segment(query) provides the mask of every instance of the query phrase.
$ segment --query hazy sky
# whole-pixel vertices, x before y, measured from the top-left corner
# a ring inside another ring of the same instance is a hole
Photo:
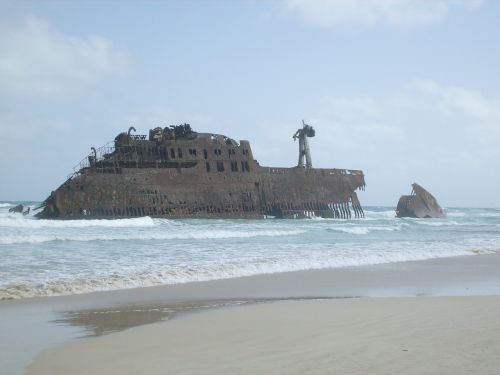
[[[264,166],[295,166],[299,147],[291,138],[303,118],[316,128],[316,137],[310,140],[314,166],[364,170],[368,189],[359,195],[363,205],[396,205],[399,195],[409,193],[414,180],[430,190],[444,206],[500,207],[500,0],[353,0],[213,1],[88,1],[0,2],[0,200],[42,200],[63,182],[76,164],[90,152],[90,147],[103,145],[133,124],[144,135],[150,128],[188,122],[195,130],[225,134],[235,139],[250,139],[255,157]]]

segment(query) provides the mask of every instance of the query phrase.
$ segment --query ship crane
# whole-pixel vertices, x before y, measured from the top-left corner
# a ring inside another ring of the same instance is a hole
[[[294,140],[299,140],[299,152],[298,167],[303,168],[312,168],[312,161],[309,144],[307,137],[315,137],[315,131],[312,126],[307,124],[302,119],[303,128],[297,130],[293,137]],[[305,166],[304,163],[304,156],[305,158]]]

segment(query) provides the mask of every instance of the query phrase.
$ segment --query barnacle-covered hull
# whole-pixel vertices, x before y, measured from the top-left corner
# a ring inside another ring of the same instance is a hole
[[[254,160],[249,141],[236,142],[224,136],[191,132],[180,137],[154,129],[148,139],[124,133],[118,136],[112,149],[107,149],[103,155],[91,154],[81,168],[48,197],[38,217],[64,219],[91,218],[124,218],[142,216],[177,218],[261,218],[267,215],[286,218],[313,216],[347,218],[364,216],[355,191],[365,187],[364,175],[361,171],[333,169],[262,167]]]

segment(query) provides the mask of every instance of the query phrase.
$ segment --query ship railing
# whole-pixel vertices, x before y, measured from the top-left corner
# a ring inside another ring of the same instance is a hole
[[[364,171],[358,170],[340,169],[334,168],[336,169],[319,169],[326,172],[327,172],[332,175],[364,175],[363,172]]]
[[[270,167],[269,170],[270,173],[275,174],[283,174],[288,173],[290,172],[290,168],[276,168]]]
[[[130,139],[135,140],[146,140],[147,136],[148,135],[130,135]]]
[[[94,163],[108,159],[114,153],[115,149],[114,145],[114,141],[111,141],[100,147],[95,150],[95,156],[93,152],[89,153],[86,157],[81,160],[78,164],[73,167],[73,172],[67,176],[69,180],[78,175],[82,173],[82,171],[86,169],[91,167],[90,161],[95,157]]]
[[[331,175],[363,175],[363,172],[360,170],[337,169],[333,169],[315,168],[315,170],[330,174]],[[282,168],[268,167],[268,172],[272,174],[285,174],[290,172],[293,168]]]

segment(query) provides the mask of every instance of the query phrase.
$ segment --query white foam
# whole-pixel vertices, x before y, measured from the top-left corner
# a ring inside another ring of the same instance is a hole
[[[500,212],[496,213],[492,212],[488,212],[486,213],[481,213],[478,215],[482,217],[493,218],[500,218]]]
[[[39,228],[75,228],[98,227],[118,228],[131,227],[151,227],[155,225],[153,219],[149,217],[145,217],[126,219],[116,219],[112,220],[102,219],[80,220],[46,220],[42,219],[38,220],[15,215],[15,216],[4,217],[0,218],[0,227],[15,228],[30,228],[34,229]]]
[[[440,219],[423,219],[419,220],[415,220],[416,223],[422,225],[439,227],[440,226],[453,226],[468,225],[466,224],[462,224],[455,221],[451,221],[445,220],[447,221],[433,221],[436,220],[442,220]]]
[[[366,227],[336,227],[331,229],[333,229],[333,230],[346,233],[360,235],[365,235],[369,233],[370,232],[368,228]]]
[[[0,244],[32,244],[56,241],[75,241],[79,242],[100,241],[147,240],[176,240],[195,239],[199,240],[204,239],[244,238],[260,237],[262,236],[266,237],[289,236],[305,233],[305,230],[271,230],[249,231],[225,230],[201,230],[195,231],[191,229],[191,231],[175,232],[154,232],[118,233],[108,234],[101,233],[93,234],[92,233],[81,235],[61,235],[40,235],[8,236],[0,237]]]
[[[5,207],[9,207],[14,205],[10,203],[9,203],[0,202],[0,208]]]
[[[377,220],[394,219],[396,216],[395,210],[382,211],[378,211],[364,210],[366,220]]]
[[[359,256],[353,257],[347,254],[327,252],[321,255],[303,256],[295,258],[282,259],[278,262],[271,259],[249,262],[244,260],[234,263],[228,262],[207,264],[203,263],[180,269],[152,269],[147,272],[134,272],[130,274],[120,274],[114,273],[107,276],[100,276],[72,279],[59,279],[31,285],[20,283],[0,286],[0,299],[13,299],[86,293],[91,292],[183,283],[197,281],[204,281],[283,272],[315,269],[336,268],[379,264],[406,261],[413,261],[454,256],[475,255],[476,251],[463,248],[457,248],[439,249],[439,247],[430,246],[422,251],[418,252],[411,249],[400,251],[360,252]],[[487,253],[486,249],[483,253]]]
[[[466,213],[462,212],[447,212],[447,216],[450,217],[465,217],[467,216]]]
[[[373,231],[400,231],[402,227],[400,226],[344,226],[335,226],[330,228],[332,230],[351,234],[360,235],[364,235],[368,234]]]

